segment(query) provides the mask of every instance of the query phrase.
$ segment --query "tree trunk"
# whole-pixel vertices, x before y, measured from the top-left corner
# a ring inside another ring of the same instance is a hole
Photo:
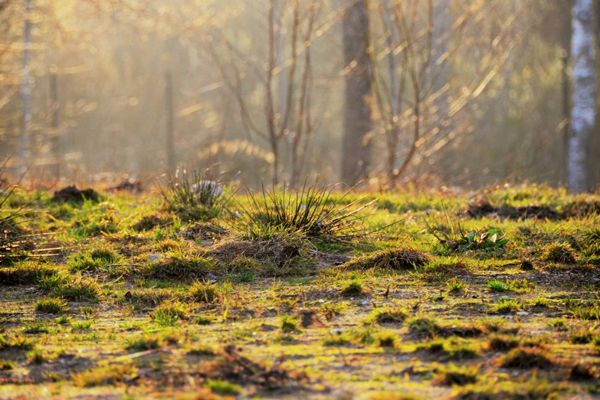
[[[596,101],[595,51],[593,42],[594,32],[593,5],[592,0],[576,0],[573,7],[572,20],[572,29],[571,52],[574,61],[573,72],[573,79],[574,83],[571,113],[571,136],[569,140],[568,157],[568,187],[571,192],[583,192],[589,188],[586,152],[595,123]]]
[[[176,167],[176,160],[174,138],[174,116],[173,93],[172,76],[169,70],[165,75],[165,102],[166,124],[166,131],[165,142],[167,174],[174,174]]]
[[[342,22],[345,75],[345,93],[344,130],[342,150],[342,162],[341,181],[349,185],[354,185],[367,176],[370,160],[371,139],[370,135],[372,128],[369,100],[371,93],[371,77],[369,71],[369,25],[367,0],[358,0],[348,5]]]
[[[50,95],[51,135],[50,133],[51,148],[54,171],[54,176],[56,180],[60,180],[61,168],[61,138],[59,129],[60,123],[60,106],[58,90],[58,81],[57,72],[51,71],[49,76],[50,82],[50,87],[49,89]]]
[[[31,128],[32,120],[32,92],[31,65],[31,44],[32,28],[31,17],[32,5],[31,0],[23,0],[25,15],[23,30],[23,47],[22,70],[22,75],[20,91],[21,98],[22,120],[22,130],[19,142],[19,149],[20,173],[24,174],[29,167],[32,148]]]
[[[435,102],[436,121],[445,123],[442,129],[449,129],[449,122],[448,118],[449,106],[449,99],[447,86],[449,83],[451,74],[450,65],[448,62],[448,44],[453,20],[451,10],[451,6],[452,0],[436,0],[431,9],[433,22],[432,31],[432,49],[433,73],[432,92],[437,94]]]

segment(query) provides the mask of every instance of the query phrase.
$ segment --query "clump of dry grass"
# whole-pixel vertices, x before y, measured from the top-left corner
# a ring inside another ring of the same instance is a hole
[[[296,275],[313,271],[315,264],[309,252],[309,245],[300,235],[291,233],[280,233],[268,238],[257,240],[232,239],[220,242],[213,247],[211,254],[223,266],[217,270],[228,271],[239,269],[239,260],[260,260],[260,263],[245,263],[243,267],[247,268],[255,266],[257,270],[252,272],[264,276],[275,276]]]

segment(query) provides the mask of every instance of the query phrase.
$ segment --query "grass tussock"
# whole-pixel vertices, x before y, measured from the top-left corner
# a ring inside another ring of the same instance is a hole
[[[174,175],[168,178],[165,184],[161,189],[161,193],[168,210],[172,211],[179,215],[183,220],[190,221],[195,221],[199,220],[208,221],[222,214],[227,208],[229,202],[229,198],[226,194],[223,184],[213,179],[207,172],[197,171],[188,171],[185,169],[178,169]]]
[[[61,314],[67,311],[67,305],[65,301],[59,298],[46,298],[38,300],[35,304],[35,308],[36,312],[46,314]]]
[[[432,382],[436,384],[450,386],[463,386],[475,383],[478,381],[480,370],[478,366],[459,366],[454,364],[450,364],[435,375]]]
[[[23,262],[11,267],[6,267],[0,268],[0,286],[9,286],[24,285],[28,284],[32,285],[39,284],[42,280],[54,276],[59,272],[56,268],[36,263],[28,262]]]
[[[527,369],[537,368],[540,369],[546,369],[551,368],[557,365],[556,361],[548,355],[546,350],[538,347],[517,347],[512,350],[500,360],[500,366],[504,368]]]
[[[305,184],[297,191],[292,191],[287,188],[264,190],[258,194],[248,194],[249,206],[242,206],[247,235],[250,239],[259,240],[279,232],[296,233],[310,239],[318,239],[330,241],[342,241],[365,235],[359,224],[361,220],[360,213],[367,205],[358,206],[353,202],[343,205],[333,201],[331,192],[324,187]]]
[[[72,380],[75,385],[81,387],[90,387],[110,385],[131,381],[136,377],[138,372],[136,368],[130,365],[109,365],[75,373],[72,376]]]
[[[411,249],[394,249],[390,250],[384,250],[371,254],[354,258],[339,267],[344,270],[375,269],[386,269],[400,271],[413,270],[416,268],[424,266],[429,260],[429,256],[422,252]]]
[[[192,284],[188,290],[188,294],[194,301],[208,303],[213,303],[218,300],[219,294],[216,286],[210,282],[206,281],[197,281]]]
[[[213,267],[213,262],[211,259],[199,256],[193,256],[174,254],[170,254],[165,259],[152,263],[144,272],[145,276],[152,279],[163,280],[167,280],[188,281],[196,279],[202,279]]]
[[[547,261],[562,264],[575,264],[577,260],[576,257],[575,252],[571,245],[565,242],[560,243],[556,243],[547,245],[543,250],[543,259]]]
[[[150,315],[151,319],[156,323],[161,326],[175,326],[179,321],[188,319],[189,315],[189,311],[188,307],[184,304],[176,301],[169,301],[171,302],[166,302],[158,306]]]
[[[227,240],[215,245],[211,253],[219,262],[216,272],[238,273],[251,272],[261,276],[279,276],[308,275],[314,271],[316,263],[310,251],[311,247],[308,242],[296,233],[285,233],[281,232],[270,237],[259,240]]]
[[[404,322],[408,315],[408,313],[406,309],[399,307],[385,307],[387,308],[374,309],[370,316],[369,320],[378,324],[400,324]]]

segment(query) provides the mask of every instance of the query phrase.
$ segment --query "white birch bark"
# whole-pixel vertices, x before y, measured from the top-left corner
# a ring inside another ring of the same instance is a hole
[[[573,69],[573,99],[571,111],[571,134],[568,145],[568,189],[573,192],[581,192],[587,189],[588,181],[586,153],[591,133],[595,125],[596,103],[595,97],[596,91],[595,60],[593,14],[593,0],[575,0],[572,12],[572,28],[571,51],[574,62]]]

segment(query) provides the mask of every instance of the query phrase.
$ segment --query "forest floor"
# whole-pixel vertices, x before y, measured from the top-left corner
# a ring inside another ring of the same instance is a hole
[[[467,194],[437,193],[334,193],[323,198],[322,221],[306,230],[284,228],[273,223],[275,196],[231,194],[217,211],[192,213],[162,199],[159,194],[106,193],[90,200],[56,198],[44,191],[14,191],[2,206],[3,215],[18,214],[4,221],[0,238],[0,399],[87,398],[239,398],[408,399],[491,399],[600,398],[600,195],[568,196],[565,192],[544,187],[508,187]],[[295,195],[281,195],[290,205]],[[337,215],[344,215],[344,223],[335,223]],[[300,211],[313,206],[301,203]]]

